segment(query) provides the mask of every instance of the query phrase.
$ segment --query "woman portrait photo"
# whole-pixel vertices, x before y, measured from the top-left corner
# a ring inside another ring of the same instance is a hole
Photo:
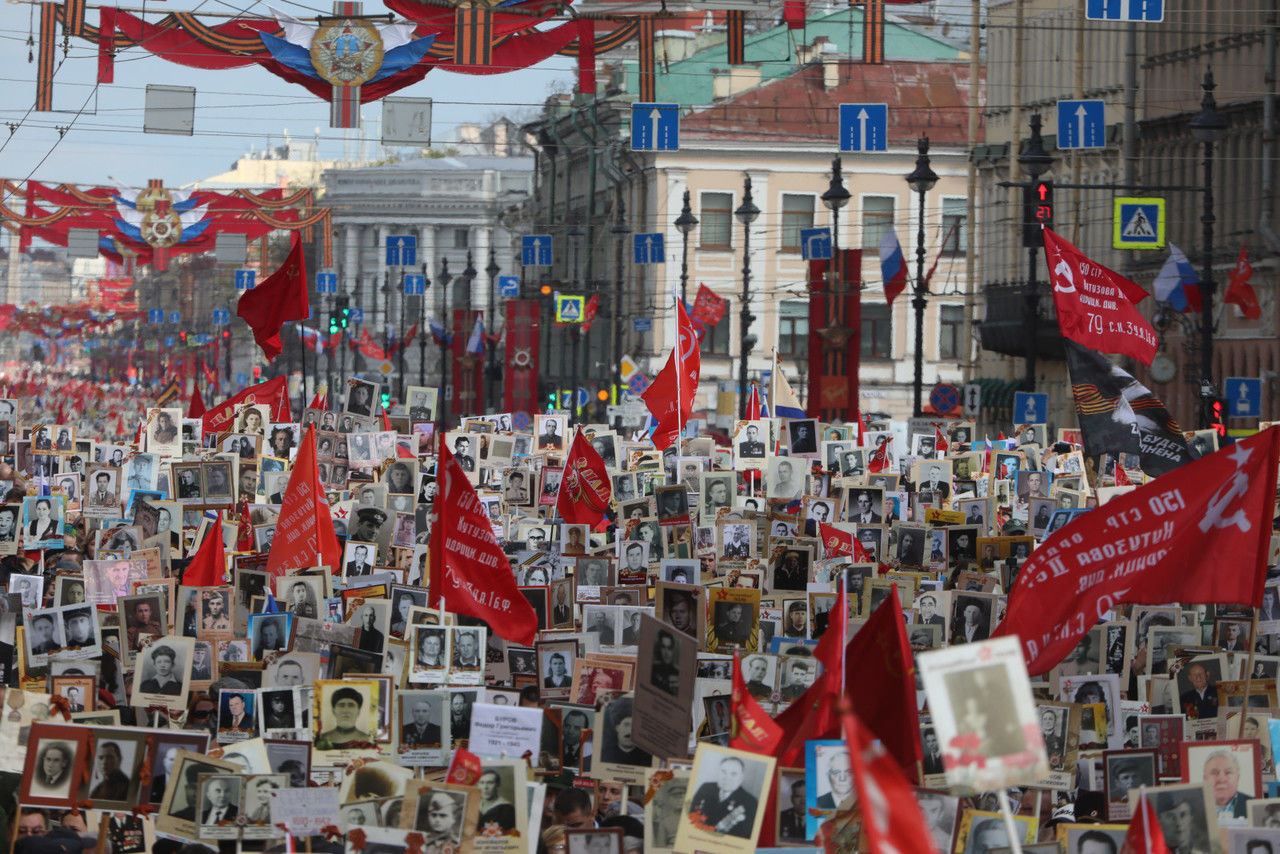
[[[514,782],[511,770],[506,768],[484,770],[476,784],[481,794],[480,811],[476,830],[483,835],[492,835],[494,832],[505,835],[516,829],[516,813],[512,798]]]
[[[60,541],[62,535],[61,518],[61,501],[57,502],[56,509],[54,499],[49,497],[24,498],[24,511],[26,518],[24,542],[29,546],[39,542]]]

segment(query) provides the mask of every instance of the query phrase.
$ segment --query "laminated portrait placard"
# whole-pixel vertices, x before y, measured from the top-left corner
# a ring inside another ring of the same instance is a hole
[[[638,668],[636,678],[634,714],[632,724],[634,740],[639,747],[661,758],[687,758],[691,719],[688,713],[693,701],[698,649],[694,638],[655,618],[644,614],[640,627]]]
[[[592,768],[594,776],[603,777],[627,783],[641,783],[656,763],[654,755],[637,744],[634,738],[635,697],[630,693],[613,698],[603,705],[595,721]]]
[[[964,792],[981,792],[1003,787],[1033,783],[1048,773],[1048,764],[1020,644],[1015,637],[1006,637],[921,653],[917,659],[941,749],[948,787]]]
[[[698,745],[676,835],[675,850],[684,852],[693,851],[738,852],[744,854],[754,852],[774,774],[775,758],[722,747],[704,742]]]
[[[1130,791],[1131,813],[1137,813],[1137,798],[1144,795],[1148,799],[1165,835],[1165,843],[1171,851],[1220,851],[1218,810],[1214,807],[1209,785],[1194,783],[1169,785]]]
[[[80,795],[75,783],[88,772],[92,760],[90,731],[83,727],[37,721],[32,724],[28,737],[26,755],[18,801],[30,806],[71,808]]]
[[[379,700],[381,685],[375,680],[326,680],[315,681],[312,714],[315,762],[320,765],[335,765],[349,762],[356,758],[376,755],[378,749],[376,740],[379,724]]]
[[[475,850],[478,854],[526,854],[529,842],[528,814],[527,765],[523,759],[496,760],[487,759],[482,761],[480,775],[475,784],[480,793],[476,825]]]
[[[400,816],[399,829],[415,831],[423,836],[421,851],[452,851],[463,852],[473,850],[479,819],[480,791],[477,787],[445,782],[411,780],[406,785]]]
[[[175,759],[161,807],[155,818],[156,828],[159,832],[191,839],[197,839],[201,820],[201,803],[199,795],[199,785],[201,774],[237,774],[243,770],[235,763],[180,749]]]
[[[652,771],[648,779],[644,797],[645,837],[647,849],[655,854],[668,854],[673,851],[680,819],[689,784],[689,770],[680,770],[663,769]]]
[[[509,758],[520,757],[528,753],[535,765],[540,752],[544,712],[539,708],[528,708],[477,702],[472,705],[468,749],[477,756],[493,758]]]

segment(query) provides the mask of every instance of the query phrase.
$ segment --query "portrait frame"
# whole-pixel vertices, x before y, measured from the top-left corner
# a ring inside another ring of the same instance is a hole
[[[744,854],[754,852],[774,776],[776,762],[774,758],[731,749],[702,741],[696,750],[677,831],[675,849],[681,851],[703,850]],[[735,759],[742,768],[740,789],[744,790],[754,804],[750,823],[740,819],[722,831],[715,828],[721,822],[698,807],[716,786],[717,773],[721,764]],[[698,821],[693,818],[694,813],[700,814],[704,820]]]
[[[22,776],[18,792],[19,802],[27,806],[36,807],[71,808],[80,795],[75,785],[89,765],[91,751],[90,744],[92,731],[85,727],[36,720],[30,724]],[[44,785],[45,780],[40,771],[48,750],[58,745],[71,754],[54,785]]]

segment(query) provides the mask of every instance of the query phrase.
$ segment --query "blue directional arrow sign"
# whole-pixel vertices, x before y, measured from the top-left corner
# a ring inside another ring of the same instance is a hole
[[[404,276],[403,286],[404,294],[412,296],[425,294],[426,280],[424,275],[416,274],[410,274]]]
[[[168,321],[173,324],[177,324],[181,322],[181,313],[178,311],[171,311],[168,315]]]
[[[525,266],[551,267],[552,263],[552,242],[550,234],[538,234],[522,236],[522,258],[521,263]]]
[[[664,242],[663,233],[641,233],[633,235],[634,263],[638,265],[645,264],[663,263],[665,259]]]
[[[1048,393],[1038,393],[1016,392],[1014,396],[1014,405],[1013,420],[1015,424],[1040,424],[1047,423],[1048,403]]]
[[[498,294],[503,297],[519,297],[519,278],[516,276],[500,276],[497,280]]]
[[[1227,398],[1230,417],[1251,418],[1259,418],[1261,413],[1262,381],[1258,378],[1228,377],[1224,383],[1224,391]]]
[[[415,235],[389,235],[386,239],[386,257],[385,262],[387,266],[411,266],[416,264],[416,247],[417,239]]]
[[[832,245],[831,232],[828,227],[800,229],[800,240],[803,260],[828,260],[832,258]]]
[[[242,386],[248,383],[248,375],[244,373],[237,373],[236,378],[236,383]]]
[[[845,152],[860,151],[887,151],[887,104],[840,104],[839,117],[840,150]]]
[[[333,294],[337,294],[337,276],[335,272],[321,272],[316,274],[316,291],[319,295],[328,293]]]
[[[149,309],[147,315],[149,323],[156,324],[164,323],[165,312],[161,309]]]
[[[1058,127],[1057,145],[1059,149],[1105,148],[1105,102],[1101,100],[1060,100],[1057,105]]]
[[[664,103],[633,103],[631,116],[632,136],[631,148],[636,151],[656,150],[661,151],[676,151],[679,146],[679,105]]]
[[[1093,20],[1150,22],[1161,22],[1164,17],[1164,0],[1086,0],[1086,19]]]
[[[215,325],[224,325],[229,324],[230,312],[225,309],[214,309],[212,313],[212,320]]]
[[[234,274],[235,286],[235,290],[248,290],[254,287],[256,279],[256,271],[248,269],[237,269]]]
[[[363,309],[360,307],[350,307],[348,319],[351,323],[361,323],[363,320]]]

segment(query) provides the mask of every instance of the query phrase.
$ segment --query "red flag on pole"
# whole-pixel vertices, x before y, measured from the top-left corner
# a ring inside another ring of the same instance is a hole
[[[727,300],[720,297],[704,284],[700,283],[691,314],[693,319],[702,321],[706,326],[715,326],[723,317],[727,308]]]
[[[186,415],[187,418],[193,419],[202,417],[206,411],[206,407],[201,394],[197,385],[193,383],[192,391]]]
[[[221,528],[222,517],[220,511],[213,525],[207,532],[183,574],[182,585],[193,587],[210,587],[219,586],[225,583],[226,557]]]
[[[856,540],[853,533],[829,524],[819,522],[819,532],[826,558],[845,556],[853,556]]]
[[[1222,301],[1238,305],[1246,318],[1255,319],[1259,318],[1261,314],[1255,291],[1249,283],[1253,271],[1247,257],[1247,246],[1243,243],[1236,263],[1229,277],[1229,284]]]
[[[700,375],[700,354],[696,332],[682,302],[677,301],[677,345],[672,351],[666,364],[642,396],[651,414],[659,422],[651,438],[657,449],[663,450],[673,443],[690,417]]]
[[[844,697],[840,703],[843,734],[849,750],[850,766],[863,819],[862,829],[869,854],[899,854],[906,851],[915,854],[937,854],[933,838],[911,785],[882,745],[877,743],[858,719],[848,698]]]
[[[528,601],[520,592],[508,560],[496,540],[489,518],[474,489],[441,436],[437,467],[439,491],[434,503],[437,518],[432,527],[430,542],[431,565],[430,602],[432,606],[484,620],[494,632],[508,641],[527,646],[533,645],[538,625],[537,615]]]
[[[1017,635],[1022,642],[1030,676],[1044,674],[1064,659],[1084,635],[1118,603],[1157,604],[1175,601],[1195,604],[1224,603],[1260,607],[1269,551],[1280,448],[1280,427],[1274,427],[1173,470],[1077,519],[1050,535],[1025,563],[1010,593],[1007,616],[991,636]]]
[[[1124,850],[1132,854],[1173,854],[1167,843],[1152,804],[1143,786],[1139,793],[1136,813],[1130,821],[1125,839]]]
[[[944,436],[939,426],[935,424],[935,448],[937,452],[946,453],[950,447],[949,443]]]
[[[599,293],[594,293],[584,306],[583,317],[581,324],[582,334],[587,335],[598,313],[599,305]]]
[[[734,649],[732,685],[732,711],[729,747],[764,755],[772,755],[783,735],[781,729],[751,694],[742,673],[738,650]]]
[[[885,442],[875,449],[868,459],[867,466],[869,472],[874,473],[878,473],[884,471],[889,465],[888,454],[889,448],[893,440],[893,436],[887,436]]]
[[[1116,486],[1128,486],[1133,484],[1117,458],[1115,463],[1114,472],[1115,472],[1114,479]]]
[[[1134,305],[1149,294],[1133,282],[1087,257],[1074,246],[1046,227],[1043,231],[1045,252],[1061,334],[1090,349],[1102,352],[1128,355],[1149,366],[1156,353],[1157,337],[1151,325]]]
[[[315,426],[310,424],[299,448],[283,498],[277,527],[268,558],[267,571],[274,576],[282,576],[293,570],[322,565],[332,574],[340,571],[342,552],[335,534],[331,512],[320,481],[316,453]]]
[[[573,440],[560,482],[557,504],[557,512],[567,523],[597,525],[605,518],[611,495],[611,484],[604,461],[579,428]]]
[[[234,422],[237,406],[241,404],[265,404],[271,406],[271,420],[278,422],[287,422],[292,420],[289,406],[287,380],[283,375],[248,387],[203,414],[203,433],[208,434],[228,431]]]
[[[293,320],[305,320],[310,313],[305,262],[299,232],[293,232],[291,249],[284,263],[264,281],[242,295],[239,299],[236,312],[253,330],[254,338],[269,363],[283,351],[280,333],[284,323]]]

